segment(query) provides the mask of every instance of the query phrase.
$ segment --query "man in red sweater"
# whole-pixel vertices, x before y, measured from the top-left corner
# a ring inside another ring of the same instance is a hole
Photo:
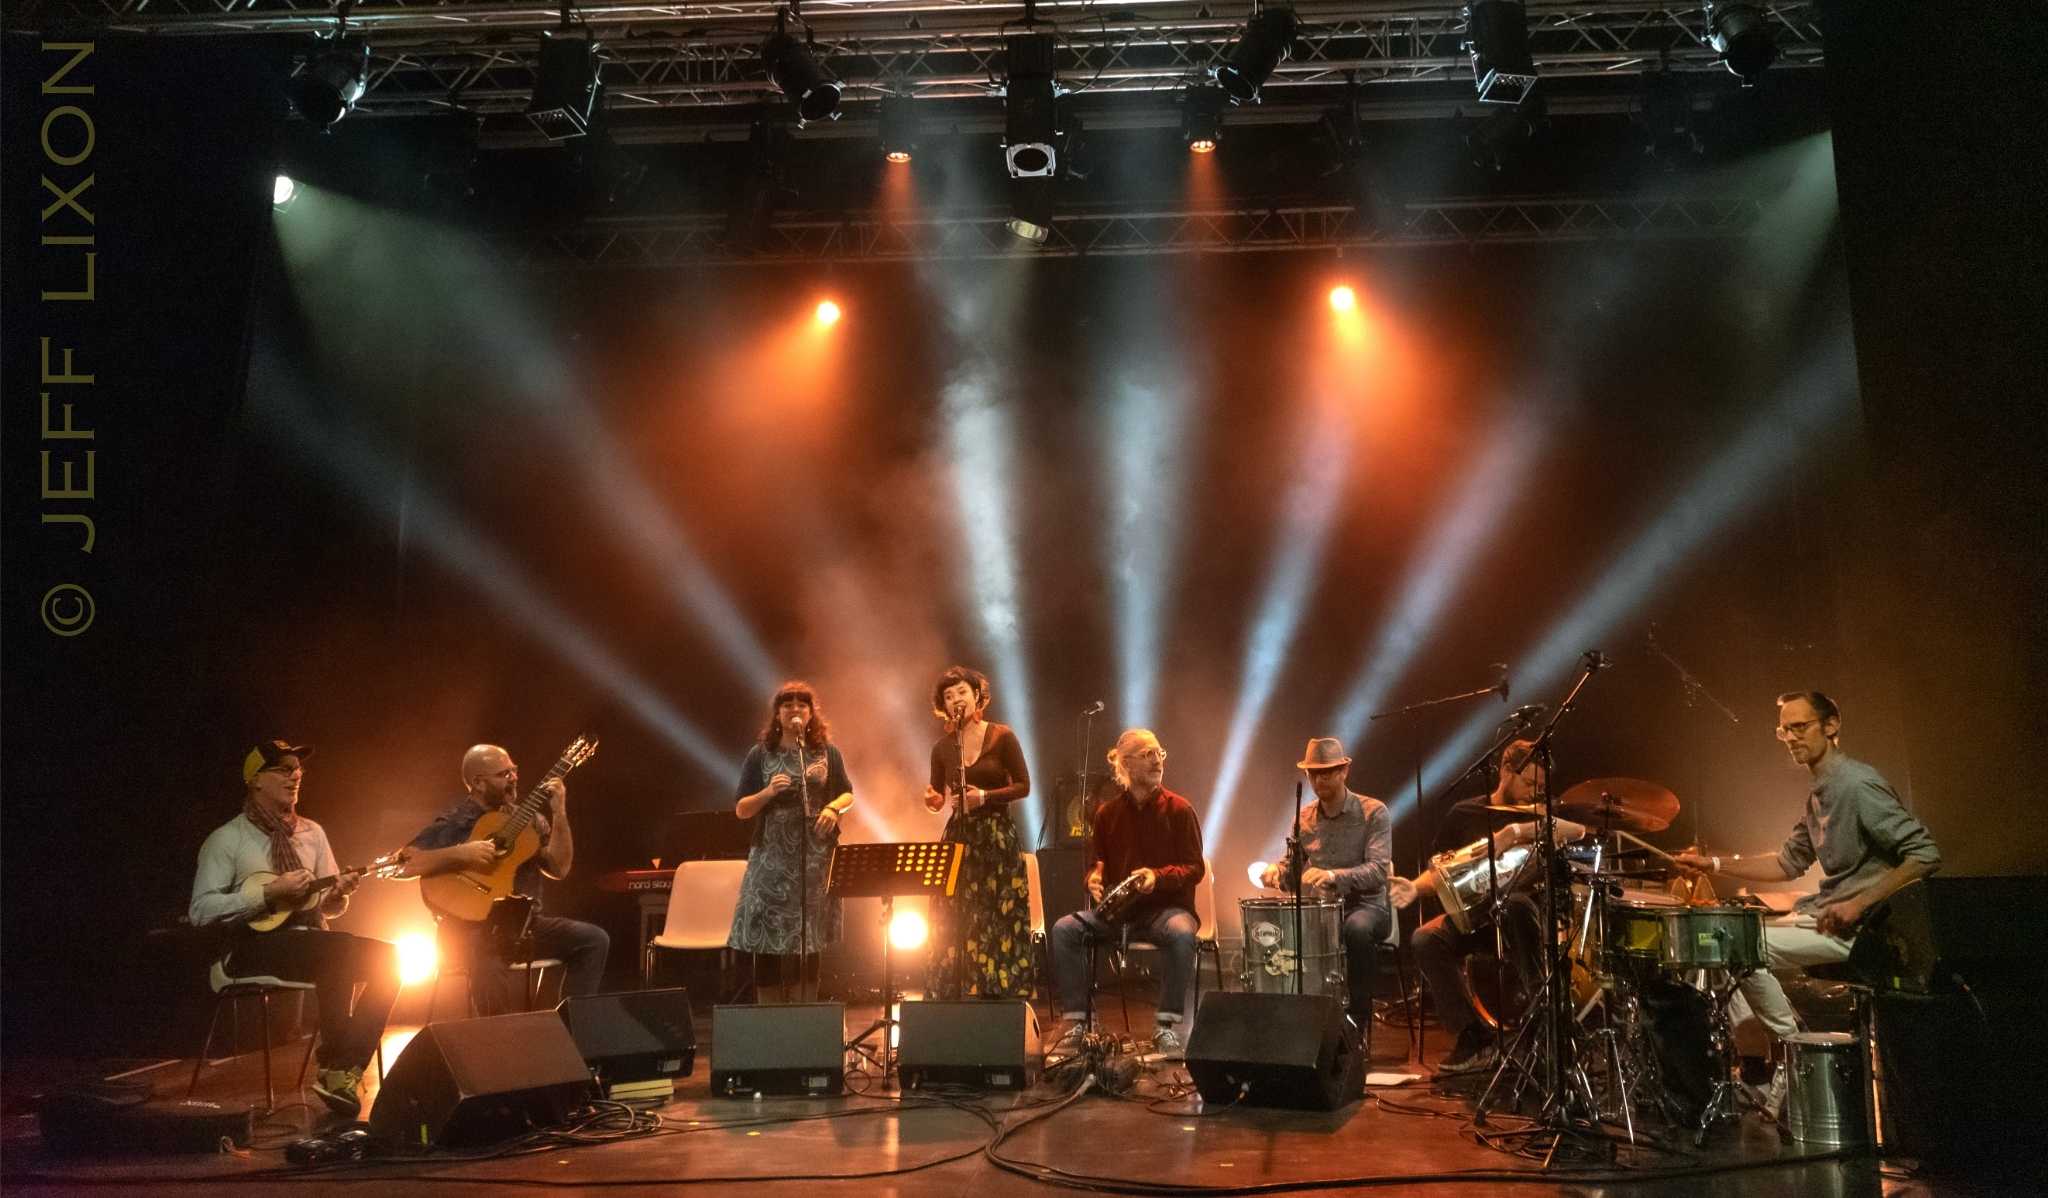
[[[1194,911],[1195,889],[1205,870],[1199,824],[1187,799],[1163,787],[1165,753],[1151,730],[1125,730],[1108,756],[1121,791],[1098,810],[1093,827],[1093,860],[1086,884],[1098,904],[1107,891],[1130,879],[1137,894],[1114,925],[1093,910],[1070,913],[1057,922],[1050,935],[1053,970],[1063,1021],[1048,1056],[1070,1052],[1084,1031],[1090,981],[1088,940],[1115,945],[1127,930],[1129,939],[1158,946],[1165,961],[1158,1006],[1155,1052],[1168,1059],[1185,1055],[1180,1025],[1195,964],[1198,921]]]

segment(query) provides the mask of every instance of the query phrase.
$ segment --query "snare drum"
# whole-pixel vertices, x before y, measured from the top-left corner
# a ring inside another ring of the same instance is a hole
[[[1672,909],[1663,914],[1664,932],[1661,947],[1662,965],[1680,970],[1711,969],[1746,971],[1763,968],[1767,962],[1761,911],[1746,907],[1719,905],[1695,905]]]
[[[1295,973],[1305,965],[1300,993],[1344,996],[1345,972],[1341,936],[1342,912],[1340,903],[1327,900],[1304,900],[1300,906],[1301,933],[1305,948],[1295,942],[1295,905],[1292,899],[1240,899],[1245,948],[1245,962],[1241,977],[1247,991],[1255,993],[1295,994]]]
[[[1680,971],[1711,969],[1745,971],[1763,968],[1766,964],[1761,913],[1751,908],[1719,905],[1683,906],[1670,899],[1643,901],[1645,895],[1607,904],[1603,954],[1611,969],[1623,963]]]
[[[1435,890],[1447,916],[1460,932],[1470,932],[1483,921],[1483,914],[1491,894],[1486,841],[1482,839],[1458,849],[1438,854],[1430,859]],[[1511,890],[1518,875],[1531,856],[1531,845],[1516,845],[1495,854],[1493,872],[1498,878],[1503,892]]]

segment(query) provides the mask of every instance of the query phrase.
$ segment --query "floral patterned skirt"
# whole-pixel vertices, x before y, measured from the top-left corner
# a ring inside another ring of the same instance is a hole
[[[934,998],[981,997],[1030,997],[1034,987],[1034,955],[1030,932],[1028,884],[1016,827],[1006,810],[986,816],[953,815],[943,837],[966,842],[966,850],[956,894],[950,901],[935,901],[926,992]],[[963,921],[965,960],[961,962]]]

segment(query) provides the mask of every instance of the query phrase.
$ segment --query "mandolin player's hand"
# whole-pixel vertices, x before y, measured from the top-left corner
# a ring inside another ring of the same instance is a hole
[[[314,878],[310,871],[302,868],[290,871],[265,884],[263,890],[265,901],[290,900],[295,901],[303,898],[310,892]]]

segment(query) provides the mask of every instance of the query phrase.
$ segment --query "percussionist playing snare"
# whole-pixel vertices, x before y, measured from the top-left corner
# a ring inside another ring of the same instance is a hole
[[[1342,933],[1346,969],[1348,1014],[1369,1039],[1372,1018],[1371,995],[1378,946],[1389,930],[1393,916],[1386,889],[1391,869],[1391,820],[1386,806],[1377,799],[1348,791],[1349,758],[1338,738],[1312,738],[1296,767],[1302,770],[1317,799],[1301,809],[1298,844],[1291,845],[1281,861],[1265,868],[1259,882],[1266,887],[1293,892],[1295,873],[1305,854],[1307,865],[1300,878],[1305,899],[1339,899],[1343,910]]]
[[[1817,862],[1824,871],[1818,890],[1797,900],[1790,916],[1771,921],[1764,931],[1769,968],[1801,967],[1846,960],[1855,929],[1866,913],[1906,885],[1937,871],[1941,856],[1930,833],[1876,770],[1839,750],[1840,710],[1833,700],[1817,690],[1780,695],[1775,734],[1794,762],[1808,769],[1810,786],[1800,817],[1776,853],[1726,856],[1688,852],[1675,857],[1681,865],[1705,873],[1759,884],[1795,880]],[[1769,969],[1753,972],[1740,984],[1743,998],[1762,1024],[1778,1039],[1801,1030],[1799,1017]],[[1781,1066],[1762,1103],[1769,1114],[1776,1116],[1786,1084]]]
[[[1464,959],[1493,945],[1495,932],[1488,926],[1462,930],[1445,914],[1420,925],[1411,941],[1419,970],[1433,1000],[1441,1026],[1453,1039],[1453,1047],[1436,1069],[1439,1076],[1484,1070],[1494,1064],[1494,1046],[1487,1041],[1466,975]],[[1496,858],[1517,846],[1533,845],[1538,835],[1538,822],[1531,820],[1501,826],[1487,808],[1531,805],[1542,790],[1542,770],[1533,757],[1534,739],[1512,740],[1501,753],[1499,781],[1490,795],[1462,800],[1447,812],[1443,836],[1450,844],[1464,846],[1467,838],[1480,847],[1491,832]],[[1525,894],[1511,899],[1510,917],[1502,929],[1508,959],[1504,963],[1525,994],[1531,991],[1540,973],[1540,921]],[[1420,895],[1438,894],[1440,880],[1434,867],[1412,881],[1396,877],[1388,883],[1394,906],[1404,909]],[[1557,843],[1568,843],[1585,837],[1590,830],[1583,824],[1561,818],[1555,820]]]

